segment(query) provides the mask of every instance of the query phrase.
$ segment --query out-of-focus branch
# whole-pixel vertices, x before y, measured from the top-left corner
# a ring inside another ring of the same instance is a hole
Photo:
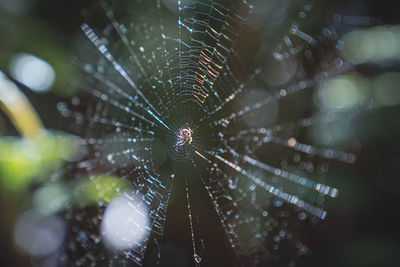
[[[37,140],[39,138],[43,137],[45,134],[42,123],[39,117],[30,103],[26,97],[13,82],[8,79],[4,73],[0,71],[0,107],[7,115],[11,120],[21,135],[29,139]]]

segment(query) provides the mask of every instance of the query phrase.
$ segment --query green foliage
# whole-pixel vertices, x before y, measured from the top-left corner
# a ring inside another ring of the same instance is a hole
[[[35,179],[43,178],[46,179],[48,173],[65,160],[71,159],[76,152],[73,138],[59,133],[48,133],[36,141],[15,137],[2,137],[0,140],[0,182],[6,189],[19,192],[24,191],[31,182]]]

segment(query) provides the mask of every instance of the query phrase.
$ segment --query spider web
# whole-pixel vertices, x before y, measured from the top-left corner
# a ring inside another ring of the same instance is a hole
[[[354,110],[338,112],[321,112],[310,109],[310,95],[314,87],[332,77],[347,71],[349,67],[337,53],[340,43],[337,37],[335,22],[318,33],[307,33],[301,30],[313,6],[308,2],[292,4],[289,0],[281,3],[289,15],[297,16],[297,20],[281,22],[283,29],[262,47],[260,53],[268,54],[271,61],[285,68],[281,72],[291,77],[277,86],[265,83],[266,62],[258,62],[257,46],[245,39],[251,20],[257,15],[257,2],[241,0],[212,1],[206,0],[180,1],[172,8],[177,13],[169,12],[162,1],[139,1],[101,1],[81,26],[84,38],[79,57],[73,63],[81,69],[84,79],[76,84],[84,93],[72,99],[71,104],[62,103],[58,108],[73,119],[76,131],[83,137],[82,146],[88,150],[86,158],[68,167],[77,179],[95,174],[104,173],[117,176],[129,182],[130,188],[146,207],[151,221],[146,239],[123,251],[107,252],[100,244],[103,236],[97,231],[107,203],[98,203],[95,207],[71,209],[68,213],[73,229],[69,250],[73,265],[79,266],[92,264],[115,265],[146,264],[146,260],[153,251],[158,251],[156,257],[159,262],[170,200],[179,183],[185,188],[186,210],[194,265],[200,265],[207,256],[204,252],[208,244],[202,232],[201,217],[197,216],[199,201],[192,201],[200,184],[207,198],[201,202],[212,207],[225,234],[227,242],[237,256],[241,264],[264,264],[271,261],[293,265],[296,258],[307,253],[308,249],[301,239],[300,229],[325,219],[324,198],[336,198],[339,190],[324,183],[328,160],[350,163],[355,162],[355,155],[333,147],[322,147],[310,144],[306,132],[309,128],[342,120],[349,120],[358,114]],[[177,147],[182,129],[190,129],[191,141]],[[297,71],[288,70],[294,61]]]

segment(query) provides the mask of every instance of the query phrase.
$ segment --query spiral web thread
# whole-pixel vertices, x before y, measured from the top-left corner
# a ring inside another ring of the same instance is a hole
[[[77,84],[93,102],[85,111],[79,112],[79,104],[72,104],[72,114],[76,124],[85,125],[83,146],[89,147],[89,157],[77,164],[77,168],[93,174],[104,167],[104,172],[118,176],[128,181],[150,211],[151,224],[149,237],[142,243],[123,252],[118,261],[132,261],[139,265],[143,264],[147,247],[158,247],[163,235],[169,201],[176,177],[173,170],[160,171],[157,161],[163,136],[171,136],[174,141],[181,127],[172,113],[185,105],[195,105],[201,114],[199,121],[193,121],[200,129],[204,124],[211,132],[208,138],[213,139],[212,147],[193,146],[188,162],[198,170],[202,184],[225,232],[230,245],[239,257],[250,257],[256,262],[279,251],[279,240],[288,240],[296,250],[295,257],[307,253],[307,248],[291,231],[290,222],[293,215],[303,221],[307,217],[324,220],[327,214],[323,207],[323,197],[336,198],[339,190],[319,181],[320,175],[313,173],[317,168],[322,175],[326,172],[325,159],[353,164],[356,155],[331,148],[318,147],[296,140],[296,130],[340,120],[350,120],[357,112],[315,113],[308,117],[260,128],[248,127],[245,122],[251,114],[268,106],[310,90],[322,81],[344,72],[350,69],[334,51],[339,45],[334,26],[325,27],[317,39],[302,31],[296,23],[289,25],[281,41],[274,45],[272,56],[281,63],[291,60],[313,52],[333,57],[323,68],[310,75],[297,75],[283,88],[271,88],[269,96],[244,105],[238,105],[238,100],[248,88],[258,83],[263,67],[249,69],[242,65],[238,46],[240,35],[254,11],[251,1],[211,1],[207,0],[179,1],[175,28],[168,26],[171,19],[160,0],[155,1],[138,1],[133,8],[120,8],[126,3],[120,3],[116,6],[104,1],[99,2],[107,23],[100,29],[93,28],[88,22],[82,24],[81,29],[86,39],[85,50],[88,55],[77,58],[75,62],[85,74],[85,81]],[[195,264],[201,264],[203,239],[198,238],[197,229],[200,222],[193,219],[195,208],[190,203],[191,187],[186,176],[186,193]],[[291,167],[289,160],[268,163],[268,158],[256,153],[265,145],[277,146],[294,157]],[[301,18],[312,10],[310,3],[305,3],[299,10]],[[312,164],[314,158],[318,158],[319,168]],[[327,52],[321,48],[328,46],[332,48]],[[95,260],[87,258],[79,263]],[[94,56],[98,61],[92,64]]]

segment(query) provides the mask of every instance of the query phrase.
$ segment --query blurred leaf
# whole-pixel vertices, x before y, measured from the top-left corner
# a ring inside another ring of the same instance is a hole
[[[49,133],[36,141],[26,139],[17,137],[4,137],[0,139],[0,182],[8,189],[14,191],[24,191],[31,181],[40,175],[45,173],[51,170],[66,159],[70,159],[76,151],[76,147],[73,143],[74,139],[60,133]]]
[[[74,193],[76,199],[79,205],[87,206],[99,202],[109,202],[115,197],[120,194],[128,188],[128,183],[124,180],[119,177],[104,175],[99,175],[82,181],[78,184]]]

